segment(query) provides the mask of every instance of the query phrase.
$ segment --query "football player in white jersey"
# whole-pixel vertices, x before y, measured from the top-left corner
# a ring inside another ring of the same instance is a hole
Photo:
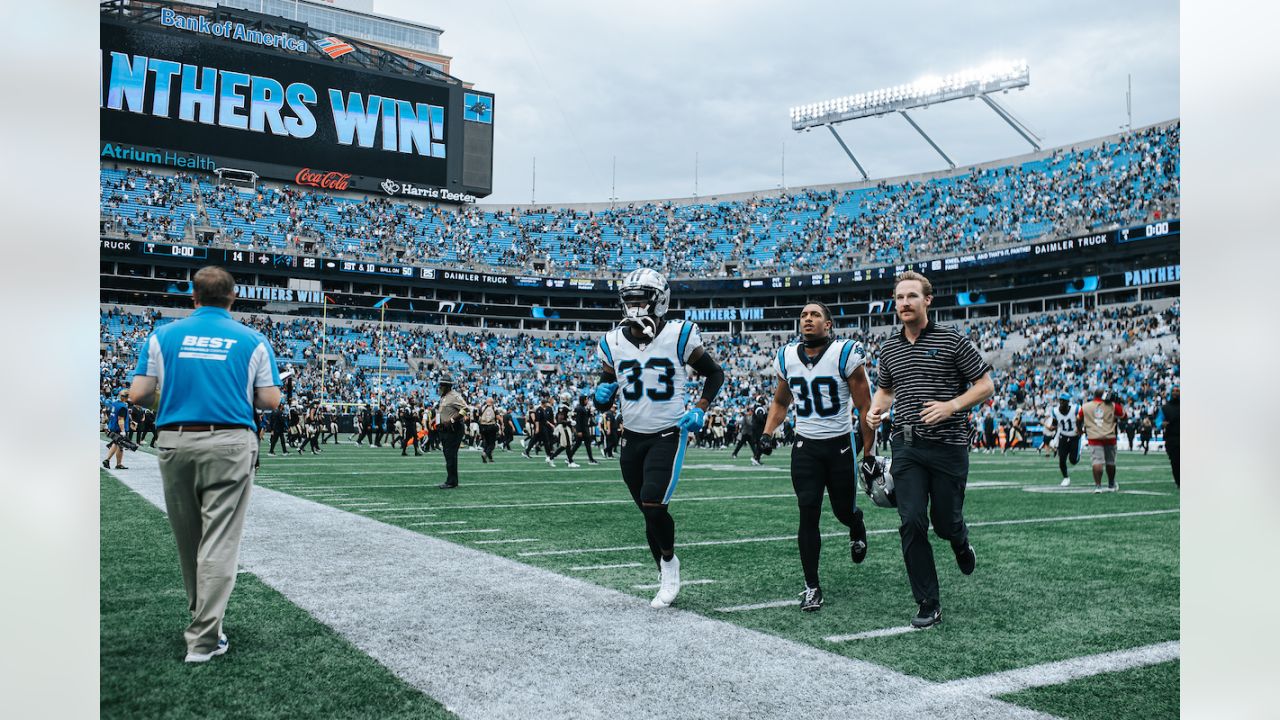
[[[1066,392],[1061,392],[1058,405],[1053,411],[1053,418],[1056,430],[1057,453],[1062,479],[1060,486],[1065,487],[1070,486],[1070,478],[1067,465],[1068,459],[1073,466],[1079,462],[1079,435],[1078,416],[1080,409],[1071,403],[1070,395]]]
[[[864,457],[874,454],[875,430],[865,423],[871,403],[870,384],[864,368],[866,356],[861,342],[832,338],[833,319],[825,303],[811,302],[802,307],[800,319],[802,341],[784,346],[776,355],[773,366],[779,380],[763,429],[762,442],[769,448],[773,443],[773,431],[785,420],[789,408],[794,404],[796,440],[791,455],[791,475],[800,510],[798,543],[805,584],[800,606],[802,611],[818,611],[823,603],[818,570],[821,545],[820,521],[824,490],[829,496],[836,519],[849,528],[852,562],[861,564],[868,550],[862,510],[856,506],[856,454],[851,416],[852,405],[858,408]]]
[[[703,426],[705,413],[723,383],[725,373],[706,351],[696,325],[684,320],[664,320],[670,297],[668,281],[659,273],[645,267],[628,273],[619,290],[625,317],[620,325],[602,337],[596,350],[604,368],[594,395],[595,406],[604,413],[618,397],[623,428],[620,463],[622,478],[645,519],[646,538],[660,573],[660,587],[650,606],[657,608],[669,607],[680,590],[679,561],[675,554],[675,525],[667,508],[677,483],[689,432],[697,432]],[[685,410],[684,391],[688,365],[705,379],[701,396],[693,409]]]

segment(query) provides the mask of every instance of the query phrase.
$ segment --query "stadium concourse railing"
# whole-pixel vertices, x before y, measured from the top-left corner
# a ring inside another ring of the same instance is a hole
[[[629,206],[659,203],[667,209],[690,205],[706,205],[707,201],[720,204],[768,198],[797,197],[787,193],[835,192],[840,193],[883,187],[912,187],[913,183],[923,183],[961,176],[989,169],[1013,168],[1052,157],[1065,149],[1056,149],[944,171],[882,179],[872,182],[837,184],[801,188],[714,196],[708,199],[686,198],[631,202]],[[396,255],[391,244],[373,258],[367,253],[331,252],[320,237],[302,232],[294,235],[295,241],[312,244],[318,254],[330,259],[397,263],[411,266],[479,272],[536,274],[546,277],[608,277],[617,273],[614,269],[596,268],[589,270],[549,266],[539,271],[531,270],[533,262],[546,262],[546,257],[534,257],[522,265],[502,265],[473,261],[445,263],[404,260]],[[1130,217],[1121,222],[1087,224],[1081,218],[1070,218],[1063,222],[1052,224],[1048,231],[1033,238],[1037,242],[1057,239],[1084,232],[1094,232],[1178,216],[1179,200],[1174,198],[1150,206],[1145,218]],[[721,270],[704,273],[672,273],[673,277],[712,277],[757,278],[791,273],[800,274],[818,271],[853,270],[884,263],[880,261],[845,264],[850,255],[847,251],[839,258],[841,267],[777,265],[749,268],[739,261],[733,274]],[[961,252],[994,250],[1028,242],[1030,238],[1014,237],[994,231],[961,248],[929,253],[901,254],[893,262],[919,262],[942,258]],[[274,253],[295,254],[287,247],[227,241],[226,229],[204,225],[197,232],[190,224],[186,229],[192,243],[232,249],[269,251]],[[593,203],[555,206],[510,206],[509,211],[515,215],[556,213],[561,211],[592,212],[616,209],[611,204]],[[1071,146],[1071,152],[1101,147],[1133,135],[1117,134]],[[1179,121],[1173,120],[1134,130],[1134,134],[1153,129],[1163,130],[1178,127]],[[131,234],[115,234],[120,227],[104,222],[104,233],[111,237],[136,237]],[[506,206],[475,205],[474,209],[480,213],[507,211]],[[833,200],[823,211],[824,219],[829,217],[837,202]],[[286,185],[263,183],[268,188],[282,188]],[[415,201],[400,199],[395,202],[416,205]],[[345,194],[368,200],[368,195]],[[820,233],[827,232],[825,221]]]

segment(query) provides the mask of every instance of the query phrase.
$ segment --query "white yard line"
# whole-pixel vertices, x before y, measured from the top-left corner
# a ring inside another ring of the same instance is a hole
[[[411,527],[438,525],[457,525],[468,524],[468,521],[458,520],[454,520],[450,521],[429,521],[425,522],[407,523]]]
[[[716,612],[729,613],[786,607],[799,607],[799,601],[796,597],[792,599],[780,600],[748,604],[716,608]]]
[[[644,563],[636,562],[628,562],[626,563],[621,563],[579,566],[570,567],[569,570],[574,571],[600,570],[607,569],[617,569],[637,567],[642,567]]]
[[[519,543],[538,542],[539,538],[517,538],[515,539],[498,539],[482,540],[472,541],[474,545],[507,544]]]
[[[1127,512],[994,521],[967,522],[968,527],[1031,524],[1122,518],[1151,515],[1174,514],[1181,511],[1177,509]],[[521,557],[616,552],[648,549],[648,546],[633,545],[601,548],[568,549],[520,552]],[[728,545],[784,541],[795,542],[795,534],[779,536],[686,542],[678,542],[679,547]],[[869,530],[868,535],[885,534],[898,534],[897,528]],[[823,537],[848,537],[847,530],[827,533],[823,533]]]
[[[437,532],[436,535],[454,535],[463,534],[486,533],[495,533],[502,532],[502,529],[496,528],[473,529],[468,529],[446,530]]]
[[[861,632],[852,634],[828,636],[823,638],[826,642],[833,643],[840,643],[868,639],[893,636],[912,632],[917,629],[909,625],[907,626],[898,626]]]
[[[1116,672],[1180,659],[1180,641],[1171,641],[1141,647],[1046,663],[977,677],[951,681],[941,685],[940,690],[967,695],[999,696],[1031,688],[1062,684],[1071,681],[1104,673]]]
[[[713,584],[717,581],[713,579],[695,579],[693,580],[685,580],[681,582],[681,586]],[[661,584],[638,584],[631,586],[635,589],[648,590],[658,589]]]

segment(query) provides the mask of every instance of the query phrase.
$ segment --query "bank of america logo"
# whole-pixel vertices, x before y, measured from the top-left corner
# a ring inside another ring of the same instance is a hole
[[[464,93],[464,120],[492,124],[493,120],[493,99],[488,97],[472,93]]]
[[[335,59],[344,55],[355,51],[354,47],[346,42],[336,37],[329,36],[312,43],[320,50],[331,58]]]

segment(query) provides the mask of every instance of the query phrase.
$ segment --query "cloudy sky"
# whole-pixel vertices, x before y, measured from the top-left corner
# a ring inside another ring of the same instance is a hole
[[[495,94],[495,190],[485,203],[530,203],[535,156],[537,203],[608,201],[611,194],[612,164],[616,155],[616,196],[625,201],[694,195],[696,159],[698,196],[856,180],[857,172],[827,131],[792,132],[787,111],[792,106],[908,82],[927,74],[946,74],[997,59],[1027,59],[1032,85],[999,99],[1043,138],[1044,147],[1065,145],[1115,132],[1125,123],[1126,75],[1133,77],[1133,124],[1137,126],[1179,117],[1179,18],[1177,2],[954,2],[911,0],[890,3],[657,0],[642,3],[494,0],[428,4],[410,0],[375,0],[374,11],[442,27],[441,52],[453,56],[452,74]],[[959,101],[913,112],[913,117],[959,165],[1015,156],[1031,148],[981,102]],[[946,164],[901,117],[892,116],[844,123],[840,132],[872,178],[943,169]]]

